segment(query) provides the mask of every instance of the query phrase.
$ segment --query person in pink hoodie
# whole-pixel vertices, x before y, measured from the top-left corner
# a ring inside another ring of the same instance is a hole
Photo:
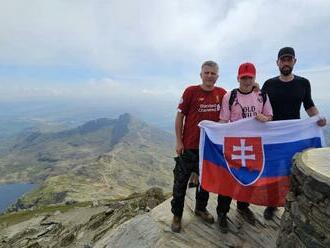
[[[271,105],[267,95],[259,90],[255,90],[256,67],[251,63],[247,62],[242,64],[239,66],[237,79],[239,83],[239,88],[235,89],[230,92],[227,92],[223,98],[220,114],[220,122],[224,123],[231,122],[246,118],[255,118],[260,121],[263,122],[271,121],[273,113]],[[232,200],[230,196],[219,195],[218,202],[217,211],[220,229],[220,231],[224,233],[228,232],[227,214],[230,208],[230,204]],[[255,219],[253,212],[249,209],[249,203],[237,201],[237,210],[248,223],[254,225]]]

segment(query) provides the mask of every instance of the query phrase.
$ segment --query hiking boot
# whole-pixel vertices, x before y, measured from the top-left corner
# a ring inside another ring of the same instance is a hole
[[[227,217],[226,213],[222,213],[218,214],[218,219],[220,230],[223,233],[227,233],[228,231],[228,224]]]
[[[253,212],[247,207],[245,208],[237,208],[238,214],[239,212],[244,219],[246,221],[252,225],[255,225],[255,217]]]
[[[271,220],[273,219],[274,213],[275,212],[277,208],[275,207],[266,207],[266,209],[265,209],[263,214],[265,219],[267,220]]]
[[[179,233],[181,230],[181,217],[177,216],[173,216],[173,218],[171,226],[171,230],[176,233]]]
[[[214,222],[214,218],[207,210],[203,211],[197,210],[195,208],[195,215],[200,217],[205,221],[208,223],[213,224]]]

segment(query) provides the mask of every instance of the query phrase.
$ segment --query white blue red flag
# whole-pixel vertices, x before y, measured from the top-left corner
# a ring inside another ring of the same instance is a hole
[[[325,145],[322,129],[316,123],[319,117],[313,117],[303,120],[274,121],[272,122],[262,123],[254,119],[247,119],[225,124],[209,121],[203,121],[199,123],[200,129],[200,174],[201,186],[207,191],[232,197],[234,199],[259,205],[270,206],[283,206],[285,202],[285,197],[289,189],[289,178],[291,170],[292,159],[295,153],[299,152],[307,148],[317,148]]]

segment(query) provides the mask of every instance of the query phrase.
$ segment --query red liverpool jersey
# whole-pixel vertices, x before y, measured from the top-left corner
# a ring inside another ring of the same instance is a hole
[[[200,132],[199,130],[198,123],[203,120],[219,121],[219,117],[222,99],[226,92],[223,88],[218,87],[214,87],[213,91],[206,91],[202,89],[200,85],[195,86],[190,86],[185,90],[178,106],[178,110],[184,114],[185,118],[183,132],[183,141],[184,149],[198,149],[199,145],[199,136]]]

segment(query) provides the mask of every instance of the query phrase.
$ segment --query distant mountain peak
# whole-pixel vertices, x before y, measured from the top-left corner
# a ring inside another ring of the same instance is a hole
[[[129,113],[123,113],[125,114],[121,114],[118,118],[118,120],[117,118],[118,123],[128,125],[134,124],[147,125],[144,121],[133,115]]]
[[[87,132],[93,131],[104,127],[109,126],[114,124],[115,120],[107,118],[100,118],[98,119],[89,121],[82,125],[78,127],[79,131],[84,133]]]
[[[123,121],[128,121],[134,117],[132,115],[128,113],[123,113],[125,114],[121,114],[118,118],[118,120]]]
[[[123,137],[124,137],[131,131],[133,126],[140,126],[144,124],[144,122],[134,117],[130,114],[129,113],[125,113],[121,115],[120,115],[117,120],[115,125],[114,126],[113,131],[113,135],[111,143],[112,146],[115,145],[121,141]]]

